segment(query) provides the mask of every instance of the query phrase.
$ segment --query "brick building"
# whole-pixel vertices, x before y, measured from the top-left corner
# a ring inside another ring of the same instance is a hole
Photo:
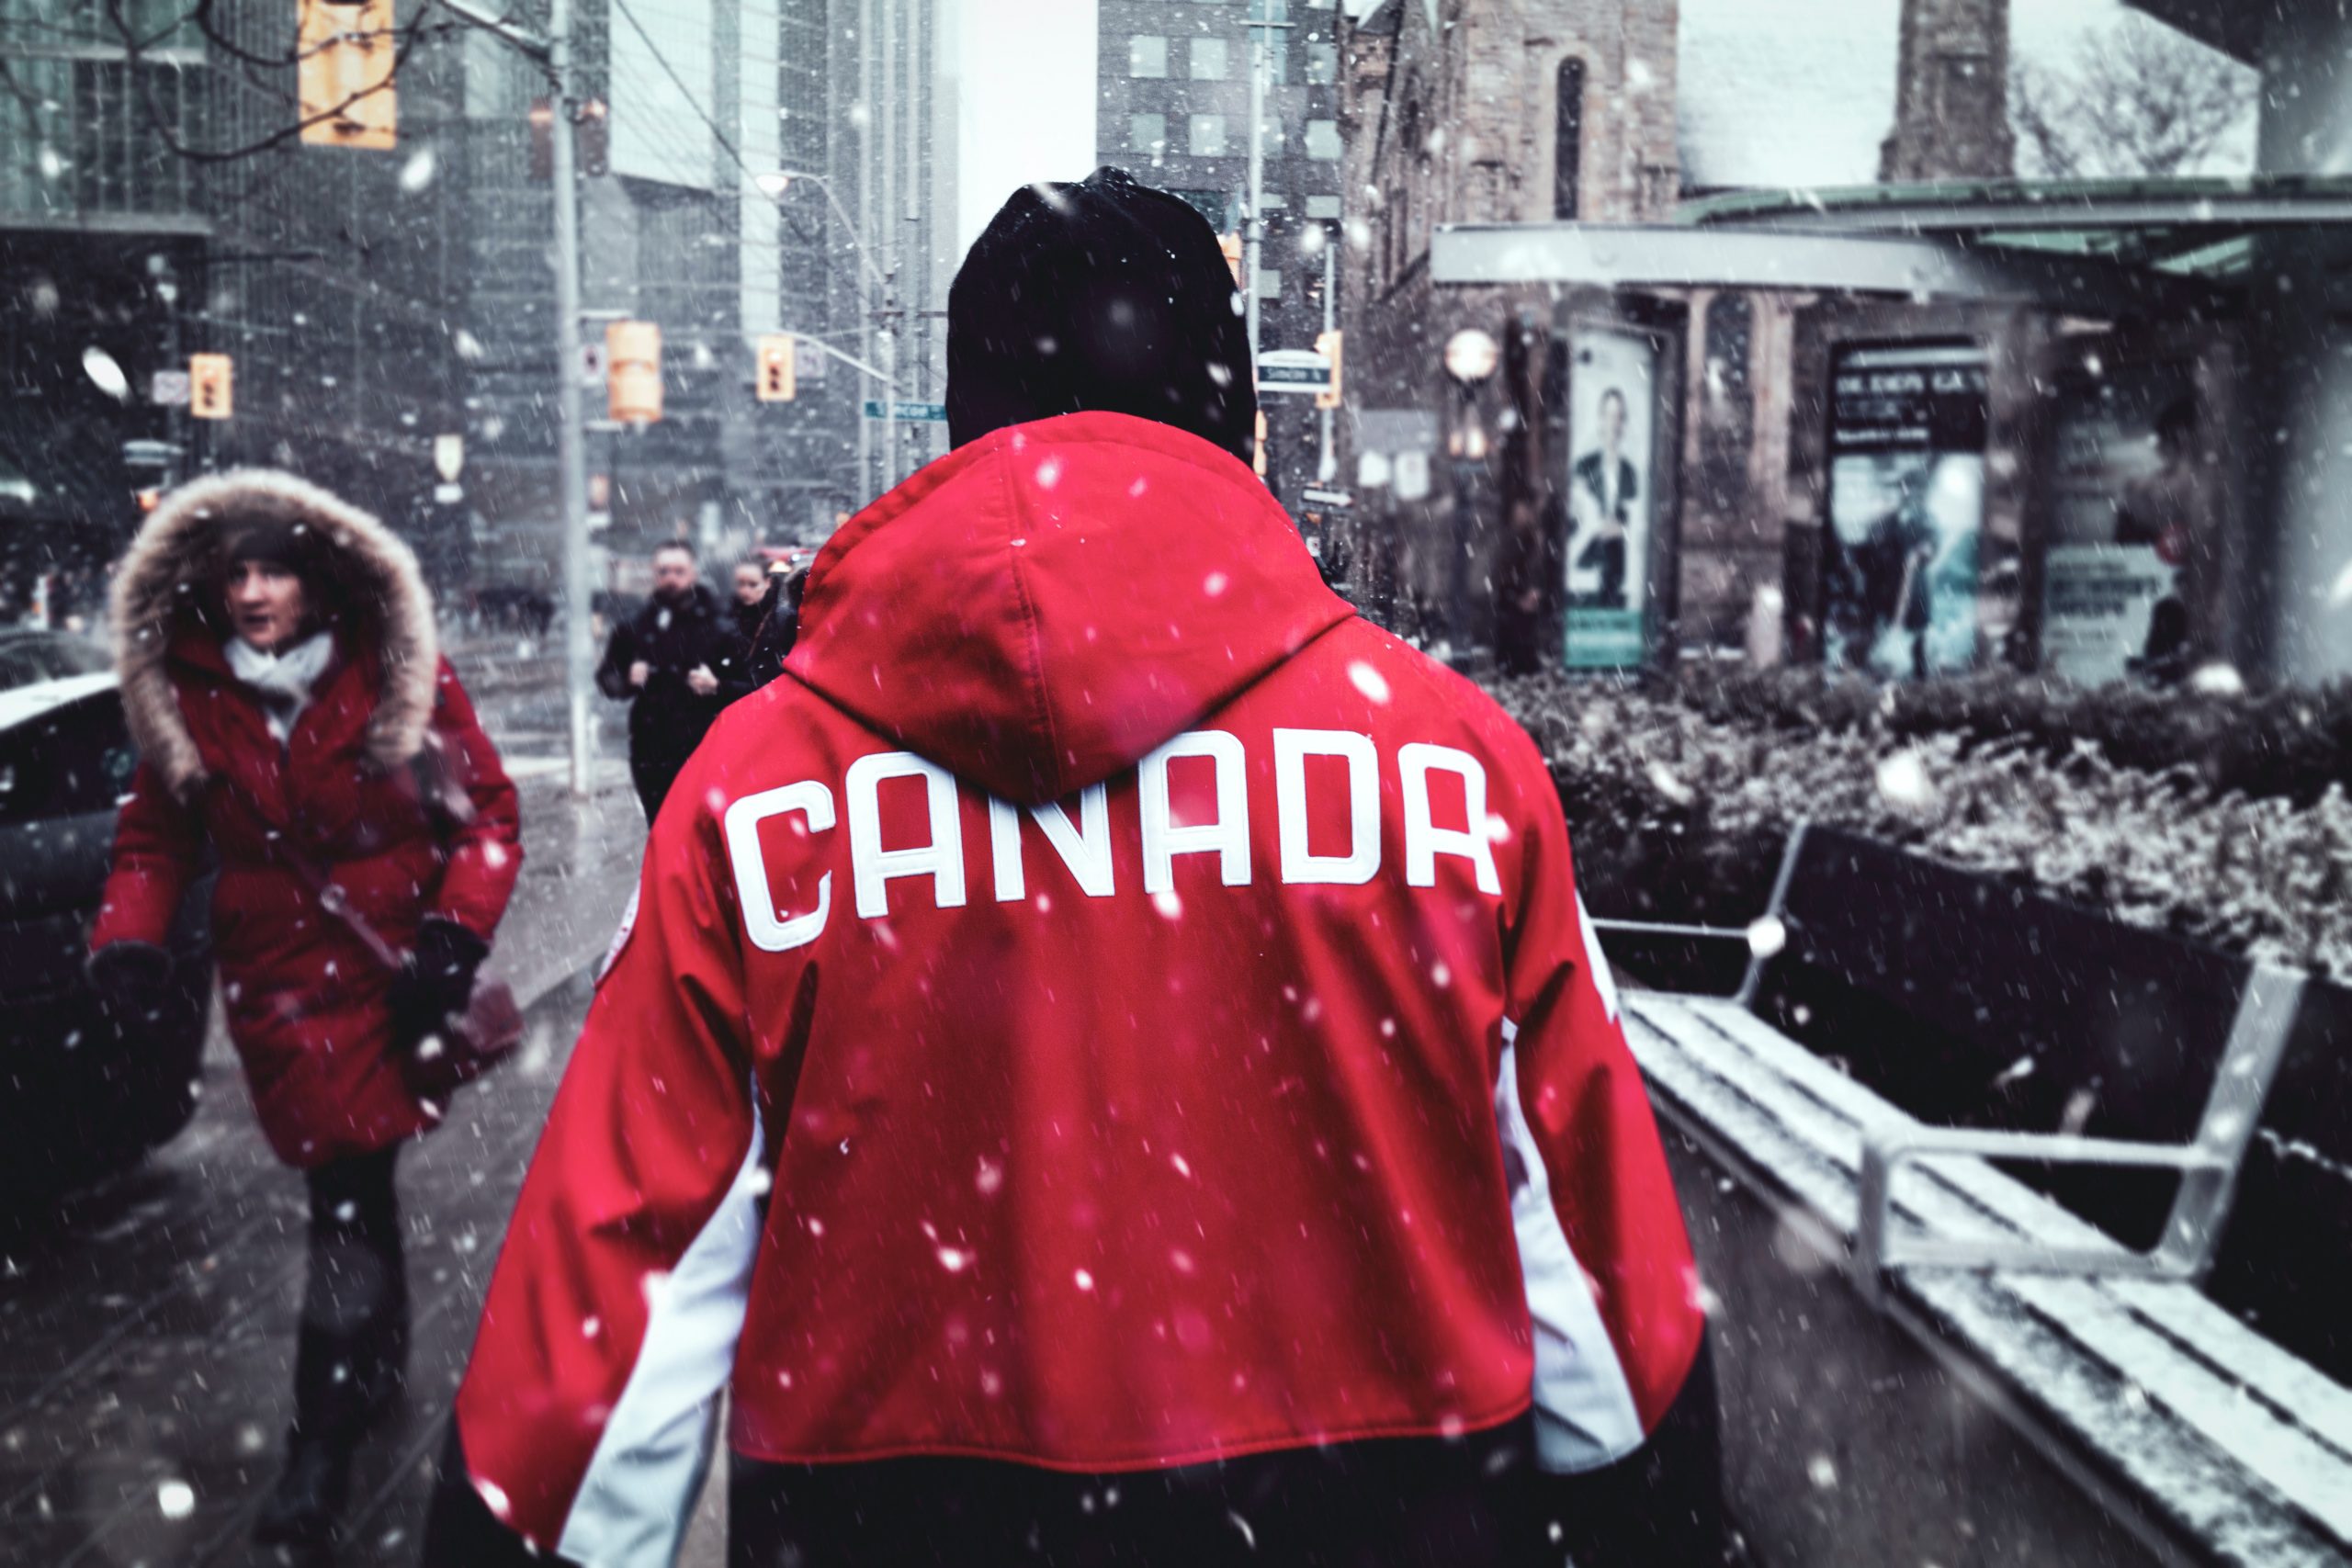
[[[1470,660],[1558,648],[1577,567],[1555,557],[1570,501],[1566,475],[1590,437],[1568,425],[1569,358],[1588,332],[1604,351],[1621,338],[1661,355],[1643,371],[1657,400],[1645,433],[1656,450],[1655,530],[1641,629],[1654,659],[1679,646],[1737,645],[1780,592],[1792,539],[1819,512],[1819,390],[1828,344],[1888,325],[1883,311],[1843,318],[1841,303],[1770,290],[1657,289],[1641,299],[1543,285],[1466,287],[1430,281],[1430,242],[1438,225],[1666,223],[1687,198],[1755,185],[1862,184],[1885,168],[1905,179],[2005,175],[2008,169],[2007,0],[1840,0],[1835,18],[1786,0],[1386,0],[1344,32],[1349,190],[1366,193],[1350,274],[1351,388],[1367,596],[1377,613]],[[1464,386],[1444,369],[1444,344],[1464,328],[1501,339],[1494,374]]]

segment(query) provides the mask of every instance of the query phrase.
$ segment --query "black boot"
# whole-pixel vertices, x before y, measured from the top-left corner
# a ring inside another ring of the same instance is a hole
[[[288,1430],[286,1463],[274,1492],[255,1524],[254,1540],[266,1545],[322,1546],[334,1541],[348,1495],[352,1458],[368,1420],[367,1396],[355,1375],[360,1336],[336,1332],[332,1325],[316,1322],[308,1302],[298,1341],[295,1371],[296,1418]]]
[[[391,1190],[391,1151],[323,1168],[311,1173],[309,1269],[295,1362],[295,1419],[288,1430],[286,1468],[254,1527],[254,1540],[266,1544],[317,1547],[334,1542],[348,1497],[353,1455],[378,1414],[399,1392],[404,1372],[408,1337],[407,1298],[397,1215]]]

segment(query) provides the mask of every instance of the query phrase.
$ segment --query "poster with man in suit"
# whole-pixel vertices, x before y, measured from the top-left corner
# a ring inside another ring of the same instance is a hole
[[[1649,339],[1634,333],[1596,327],[1577,329],[1571,342],[1569,451],[1565,561],[1566,662],[1569,668],[1615,668],[1640,664],[1645,658],[1651,513],[1650,487],[1656,354]]]

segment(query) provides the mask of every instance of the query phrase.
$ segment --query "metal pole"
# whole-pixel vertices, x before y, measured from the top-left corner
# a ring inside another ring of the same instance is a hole
[[[595,757],[593,705],[593,649],[586,505],[585,432],[581,383],[582,370],[579,199],[575,154],[571,40],[571,0],[551,0],[548,52],[554,122],[551,130],[556,287],[559,504],[562,532],[566,666],[570,727],[571,790],[576,799],[593,794]]]
[[[869,210],[869,225],[883,249],[885,282],[884,311],[894,312],[898,249],[896,243],[899,173],[897,165],[899,141],[897,79],[898,18],[899,0],[881,0],[883,12],[879,103],[875,107],[881,123],[880,174],[876,203]],[[895,395],[886,388],[883,396],[884,407],[881,491],[887,494],[898,482],[898,425]],[[885,313],[881,335],[882,361],[890,381],[896,381],[896,315]]]
[[[1323,301],[1323,331],[1328,334],[1336,329],[1335,306],[1336,254],[1340,239],[1336,233],[1327,231],[1324,247],[1325,265]],[[1337,474],[1337,457],[1334,449],[1334,411],[1328,407],[1320,411],[1319,434],[1318,482],[1329,485]]]
[[[1263,216],[1263,128],[1265,87],[1265,28],[1258,23],[1263,13],[1263,0],[1251,0],[1252,19],[1250,28],[1248,177],[1248,221],[1243,274],[1243,285],[1251,375],[1254,387],[1261,343],[1261,303],[1258,284],[1265,230]]]

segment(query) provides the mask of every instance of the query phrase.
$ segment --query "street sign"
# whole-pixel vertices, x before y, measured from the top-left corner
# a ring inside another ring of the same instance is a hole
[[[191,400],[191,377],[189,371],[174,369],[153,371],[151,380],[151,404],[162,407],[187,407]]]
[[[1337,508],[1346,508],[1352,505],[1351,496],[1347,492],[1325,489],[1308,488],[1302,491],[1302,498],[1306,502],[1330,506]]]
[[[898,400],[892,403],[887,414],[882,400],[864,400],[863,410],[865,418],[877,421],[891,417],[907,422],[944,423],[947,418],[946,406],[940,402]]]
[[[1258,389],[1261,392],[1312,395],[1326,394],[1333,390],[1333,364],[1326,355],[1312,350],[1272,350],[1261,352],[1258,357]]]

